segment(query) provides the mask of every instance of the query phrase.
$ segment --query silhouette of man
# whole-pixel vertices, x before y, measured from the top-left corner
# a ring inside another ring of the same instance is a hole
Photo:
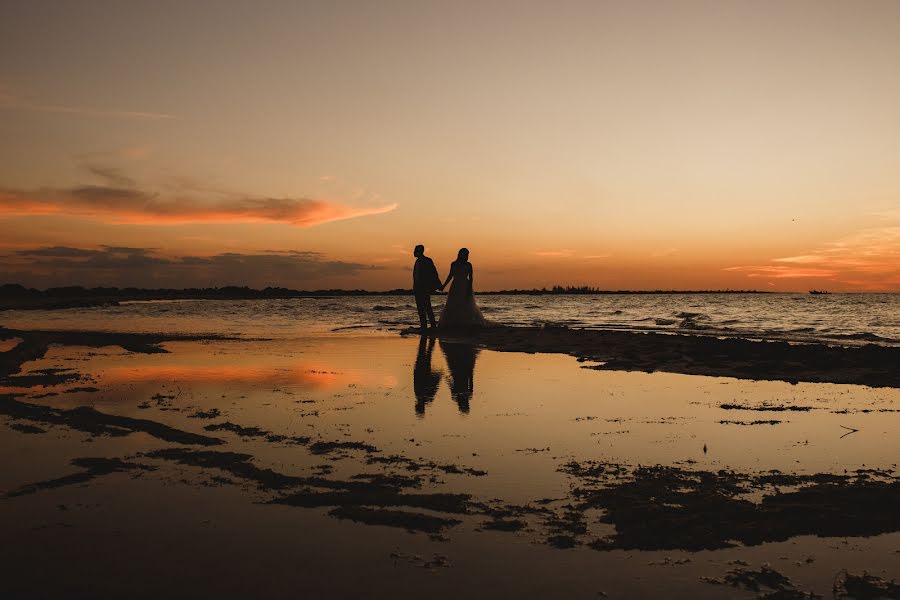
[[[413,270],[413,286],[420,323],[421,330],[426,331],[428,322],[434,328],[436,323],[430,297],[433,292],[441,286],[440,278],[432,260],[424,255],[424,245],[416,245],[413,255],[417,258]]]
[[[413,386],[416,399],[415,412],[417,416],[424,417],[426,406],[434,400],[441,380],[441,374],[432,368],[432,356],[436,339],[432,337],[421,336],[419,342],[417,356],[414,364],[413,377]]]

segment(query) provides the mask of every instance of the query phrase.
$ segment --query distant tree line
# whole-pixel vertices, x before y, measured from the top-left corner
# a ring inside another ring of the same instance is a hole
[[[16,284],[0,284],[0,308],[58,308],[88,306],[113,305],[123,301],[138,300],[220,299],[227,300],[281,299],[350,296],[395,296],[412,294],[412,290],[399,288],[385,291],[373,291],[358,289],[297,290],[281,287],[267,287],[263,289],[256,289],[245,286],[232,286],[176,289],[172,288],[151,289],[131,287],[94,287],[72,286],[56,287],[40,290]],[[752,290],[700,290],[692,291],[670,290],[604,290],[589,286],[568,286],[556,285],[551,288],[529,289],[519,289],[478,292],[482,295],[538,295],[629,294],[724,294],[771,293]]]
[[[590,286],[569,286],[555,285],[551,288],[529,289],[518,289],[484,292],[478,294],[517,295],[576,295],[580,294],[591,295],[626,294],[764,294],[773,292],[756,290],[733,290],[729,289],[719,290],[665,290],[661,289],[653,290],[611,290],[598,288]]]
[[[129,299],[261,299],[320,296],[351,295],[349,296],[412,294],[411,290],[400,289],[374,292],[360,289],[352,290],[336,289],[303,291],[280,287],[267,287],[263,289],[256,289],[245,286],[228,286],[205,288],[159,288],[153,289],[129,287],[124,288],[114,287],[98,287],[88,288],[80,286],[53,287],[42,290],[27,288],[18,284],[0,284],[0,298],[76,298],[103,297]]]

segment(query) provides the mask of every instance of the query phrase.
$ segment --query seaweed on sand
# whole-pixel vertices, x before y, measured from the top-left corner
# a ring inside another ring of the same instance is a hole
[[[413,473],[422,470],[427,470],[440,471],[447,474],[468,475],[477,477],[481,477],[487,475],[486,471],[469,467],[463,467],[453,464],[443,464],[432,461],[419,461],[400,455],[377,455],[367,457],[366,462],[371,465],[380,464],[402,466]]]
[[[254,483],[263,491],[279,491],[294,488],[298,490],[275,498],[269,503],[303,507],[344,506],[413,507],[443,512],[463,514],[469,511],[469,495],[440,493],[403,493],[403,490],[420,486],[419,479],[378,474],[364,474],[348,480],[335,480],[317,476],[294,476],[255,466],[249,454],[180,448],[169,448],[147,452],[146,457],[172,461],[184,465],[205,468],[215,468],[240,479]]]
[[[341,450],[357,450],[364,451],[368,453],[374,453],[379,452],[379,449],[367,443],[352,441],[317,441],[309,446],[309,450],[314,454],[325,454]]]
[[[579,511],[598,509],[603,511],[598,521],[616,526],[614,535],[593,540],[590,545],[597,550],[628,549],[653,550],[676,549],[693,550],[726,548],[736,544],[755,545],[806,535],[833,536],[868,536],[900,530],[900,517],[895,508],[900,500],[900,480],[886,471],[875,476],[863,473],[845,475],[795,475],[771,473],[756,476],[728,471],[691,471],[667,466],[637,467],[626,476],[597,477],[583,474],[592,472],[589,465],[574,468],[571,463],[562,469],[579,478],[581,485],[572,491]],[[758,502],[747,499],[750,492],[767,491]],[[793,488],[788,491],[781,491],[778,486]]]
[[[708,583],[720,585],[728,585],[759,593],[756,597],[762,600],[810,600],[822,597],[815,594],[798,590],[788,577],[773,569],[768,565],[762,565],[759,570],[755,570],[743,568],[738,568],[728,572],[722,579],[712,578],[702,578]]]
[[[895,580],[887,581],[864,571],[860,576],[846,571],[841,571],[835,580],[833,587],[834,598],[852,598],[858,600],[872,600],[881,599],[900,600],[900,585]]]
[[[5,382],[19,372],[23,363],[42,358],[52,345],[93,347],[118,346],[127,351],[146,354],[168,352],[160,344],[169,341],[192,341],[212,339],[231,339],[224,336],[210,335],[185,335],[124,333],[93,331],[21,331],[0,327],[0,339],[19,338],[23,341],[6,352],[0,352],[0,382]],[[58,383],[67,379],[53,379],[59,374],[43,373],[43,380],[39,377],[27,379],[18,378],[17,383],[24,385],[45,385],[49,383]]]
[[[6,493],[4,497],[9,498],[35,493],[42,490],[58,488],[87,482],[92,479],[112,473],[138,470],[145,471],[155,470],[155,467],[128,461],[124,461],[117,458],[95,457],[85,457],[72,460],[71,465],[82,467],[83,471],[53,479],[27,484]]]
[[[420,513],[406,511],[382,509],[375,509],[358,506],[340,506],[332,510],[327,514],[340,519],[347,519],[369,525],[378,525],[399,527],[411,532],[423,532],[431,534],[439,534],[445,529],[462,523],[457,519],[451,519]]]
[[[272,433],[255,426],[247,427],[226,421],[227,422],[209,424],[203,428],[208,431],[229,431],[243,438],[262,438],[271,443],[285,443],[299,445],[305,445],[310,441],[310,437],[302,436],[298,437]],[[189,417],[196,418],[203,418],[190,415]],[[203,414],[211,414],[211,410],[209,412]]]
[[[250,455],[231,452],[201,451],[183,448],[157,450],[147,453],[147,457],[174,461],[181,464],[222,470],[238,478],[256,483],[261,490],[276,491],[291,488],[301,488],[288,494],[274,498],[268,503],[302,507],[334,507],[328,514],[334,517],[367,524],[400,527],[412,532],[423,532],[435,535],[462,522],[456,519],[394,509],[398,507],[408,507],[455,514],[466,514],[469,510],[469,495],[438,493],[428,494],[403,492],[404,488],[418,486],[419,482],[413,478],[371,474],[348,481],[332,480],[319,477],[305,477],[288,475],[254,466]]]
[[[305,507],[344,506],[397,507],[401,506],[427,509],[439,512],[458,514],[468,514],[470,496],[466,494],[434,493],[402,493],[395,489],[376,486],[366,486],[337,491],[320,492],[307,489],[274,499],[271,503]]]
[[[19,420],[50,425],[60,425],[95,435],[124,436],[137,432],[143,432],[164,441],[185,444],[209,446],[223,444],[220,439],[177,429],[159,422],[103,413],[91,407],[85,406],[68,409],[56,408],[22,402],[7,394],[0,396],[0,414]]]
[[[262,489],[271,490],[283,489],[288,487],[302,485],[307,482],[307,478],[283,474],[272,470],[258,467],[251,463],[253,458],[251,454],[223,451],[197,450],[186,448],[164,448],[144,453],[149,458],[164,460],[187,466],[218,469],[243,480],[255,483]]]

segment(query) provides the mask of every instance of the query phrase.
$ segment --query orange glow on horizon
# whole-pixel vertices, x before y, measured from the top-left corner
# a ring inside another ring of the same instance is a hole
[[[900,291],[900,2],[879,1],[860,6],[835,0],[710,3],[578,2],[562,10],[550,3],[524,2],[513,19],[501,3],[415,3],[401,10],[340,3],[281,3],[265,11],[239,3],[218,3],[214,21],[202,1],[189,10],[165,11],[141,2],[99,18],[78,3],[62,3],[50,12],[28,2],[11,5],[0,41],[8,64],[0,77],[0,264],[7,282],[42,288],[74,285],[160,288],[222,286],[384,290],[409,287],[412,247],[422,242],[443,275],[461,246],[471,249],[476,291],[574,285],[613,290],[758,289],[776,291]],[[122,44],[113,32],[129,32],[132,43]]]

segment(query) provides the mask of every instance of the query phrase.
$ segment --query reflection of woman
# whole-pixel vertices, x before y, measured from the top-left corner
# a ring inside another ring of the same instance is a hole
[[[471,344],[448,342],[444,340],[439,340],[440,347],[445,356],[450,375],[450,386],[452,399],[458,404],[460,412],[469,413],[469,404],[474,392],[473,376],[478,350]]]
[[[415,411],[417,415],[424,416],[426,405],[433,401],[440,383],[441,375],[432,369],[432,355],[435,342],[434,338],[428,338],[426,348],[426,337],[421,337],[419,343],[413,374],[413,386],[416,399]]]
[[[486,322],[475,301],[473,290],[473,267],[468,261],[469,252],[465,247],[459,250],[457,260],[452,263],[446,280],[440,289],[444,289],[449,281],[453,280],[448,294],[446,303],[440,317],[439,328],[468,328],[485,326]]]

